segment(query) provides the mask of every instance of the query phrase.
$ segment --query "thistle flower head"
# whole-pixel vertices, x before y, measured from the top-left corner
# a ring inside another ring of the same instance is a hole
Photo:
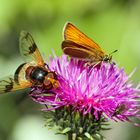
[[[101,116],[107,118],[117,121],[118,120],[125,121],[129,121],[129,118],[134,117],[139,117],[138,114],[139,110],[138,106],[139,106],[138,102],[139,94],[139,87],[134,88],[132,84],[128,81],[130,77],[126,75],[123,68],[119,69],[116,65],[104,63],[103,62],[100,68],[95,67],[85,66],[85,63],[83,61],[72,58],[69,61],[66,55],[61,56],[63,57],[57,58],[59,57],[50,58],[50,62],[49,64],[50,70],[54,71],[58,74],[59,87],[50,91],[44,91],[43,94],[35,91],[31,95],[35,101],[46,105],[50,107],[45,110],[53,110],[57,108],[66,107],[72,107],[73,111],[77,111],[84,114],[84,115],[91,114],[98,120]]]

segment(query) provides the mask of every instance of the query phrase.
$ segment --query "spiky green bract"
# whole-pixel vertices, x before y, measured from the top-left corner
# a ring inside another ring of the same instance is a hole
[[[105,120],[101,115],[98,120],[90,114],[82,115],[84,114],[79,112],[74,111],[72,107],[64,107],[66,108],[61,108],[51,111],[45,113],[46,121],[46,126],[50,127],[48,128],[56,127],[58,131],[57,134],[69,135],[69,140],[104,140],[104,137],[100,134],[101,130],[109,130],[107,120]]]

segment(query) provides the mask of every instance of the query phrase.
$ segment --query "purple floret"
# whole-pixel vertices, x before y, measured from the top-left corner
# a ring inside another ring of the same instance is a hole
[[[139,117],[139,103],[138,101],[140,96],[139,95],[140,90],[139,87],[134,87],[132,83],[128,82],[129,78],[124,71],[124,69],[120,69],[115,65],[107,63],[102,63],[100,68],[94,67],[85,66],[85,62],[71,58],[69,61],[67,55],[63,55],[59,58],[55,56],[53,59],[51,56],[49,66],[51,70],[56,72],[58,76],[59,87],[50,91],[46,91],[40,94],[40,92],[35,90],[31,95],[34,101],[38,102],[38,103],[47,105],[50,108],[45,108],[45,110],[53,110],[53,109],[67,106],[71,106],[76,111],[82,112],[85,115],[89,113],[93,115],[98,120],[100,115],[111,119],[116,121],[118,120],[125,121],[129,121],[130,117]]]

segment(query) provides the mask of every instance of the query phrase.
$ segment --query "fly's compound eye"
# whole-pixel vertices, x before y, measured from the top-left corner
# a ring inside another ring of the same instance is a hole
[[[31,74],[32,75],[30,75],[32,80],[35,81],[41,82],[42,83],[44,81],[45,77],[47,74],[47,72],[40,68],[35,68]]]

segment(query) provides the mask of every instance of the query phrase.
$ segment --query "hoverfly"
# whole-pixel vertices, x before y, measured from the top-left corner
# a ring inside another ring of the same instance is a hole
[[[74,57],[80,59],[85,60],[93,64],[98,64],[102,62],[103,61],[107,62],[111,62],[112,58],[112,55],[110,55],[118,50],[116,50],[108,55],[105,52],[100,46],[91,39],[88,37],[72,24],[71,23],[67,23],[64,27],[64,41],[62,43],[62,49],[65,54],[71,56],[69,57]]]
[[[19,42],[20,52],[22,56],[25,60],[25,63],[21,64],[17,69],[14,75],[15,76],[4,78],[6,79],[0,80],[0,93],[3,93],[15,91],[23,89],[32,87],[32,86],[43,89],[44,90],[50,90],[53,88],[57,88],[58,84],[57,77],[56,73],[54,71],[50,71],[46,64],[45,64],[37,47],[32,37],[28,32],[24,31],[23,30],[20,34],[20,38]]]

